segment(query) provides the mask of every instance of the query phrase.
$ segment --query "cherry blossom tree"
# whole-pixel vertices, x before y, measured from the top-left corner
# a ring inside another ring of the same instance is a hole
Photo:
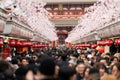
[[[66,38],[66,42],[73,42],[80,39],[86,35],[92,33],[90,32],[97,31],[95,30],[106,25],[110,23],[119,19],[120,15],[120,0],[99,0],[95,3],[94,4],[94,5],[89,7],[85,9],[85,15],[84,15],[81,17],[80,18],[78,22],[78,24],[70,33],[67,39]]]
[[[17,14],[17,18],[22,21],[26,23],[31,26],[34,31],[42,35],[43,37],[44,35],[44,38],[49,40],[52,41],[57,40],[57,35],[55,31],[55,25],[51,22],[50,21],[48,17],[53,15],[50,14],[52,13],[50,13],[43,7],[47,4],[39,0],[2,0],[0,3],[1,4],[0,7],[4,9],[8,8],[12,10],[13,11],[9,14],[12,15],[10,14],[15,14],[15,17]]]

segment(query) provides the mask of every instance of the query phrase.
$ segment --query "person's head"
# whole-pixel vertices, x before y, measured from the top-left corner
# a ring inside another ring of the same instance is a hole
[[[113,64],[118,63],[118,61],[119,61],[117,57],[112,57],[112,59],[111,60]]]
[[[78,57],[78,54],[72,54],[71,57],[72,55],[72,60],[75,61],[77,61]]]
[[[117,80],[115,76],[113,75],[106,75],[102,77],[101,80]]]
[[[67,66],[63,66],[65,67],[61,67],[59,71],[59,76],[61,80],[75,80],[76,74],[76,72],[74,68]]]
[[[35,62],[38,58],[38,56],[37,55],[33,55],[32,58]]]
[[[67,58],[67,54],[65,53],[60,55],[62,56],[61,57],[64,62]]]
[[[83,63],[84,65],[84,60],[80,59],[78,59],[77,62],[77,64]]]
[[[96,68],[99,70],[100,76],[102,76],[106,73],[108,72],[106,67],[103,63],[97,62],[99,63],[95,63],[94,66]]]
[[[80,58],[84,60],[85,58],[85,54],[83,52],[80,56]]]
[[[21,62],[22,66],[27,66],[29,64],[27,59],[26,58],[22,58]]]
[[[118,58],[119,61],[120,59],[120,53],[117,53],[113,55]]]
[[[89,72],[91,68],[90,67],[86,67],[84,71],[84,78],[89,78]]]
[[[111,68],[111,70],[113,75],[118,77],[120,74],[120,63],[118,63],[114,64]]]
[[[8,80],[6,79],[10,80],[8,79],[13,78],[13,74],[15,72],[11,69],[13,68],[11,67],[9,62],[8,61],[0,60],[0,80]]]
[[[27,75],[28,69],[25,65],[24,67],[19,67],[15,72],[16,78],[19,80],[24,80],[26,73]]]
[[[88,80],[100,80],[100,77],[99,70],[95,68],[91,68],[89,72],[89,74],[90,76]]]
[[[45,59],[44,57],[40,64],[39,69],[39,70],[42,75],[49,76],[54,76],[55,72],[55,63],[53,59],[49,57],[45,57]]]
[[[86,58],[84,61],[85,66],[86,66],[90,67],[91,65],[90,66],[91,62],[92,61],[88,61]]]
[[[9,63],[7,61],[1,60],[0,61],[0,66],[1,64],[0,69],[0,73],[3,72],[9,68]]]
[[[85,65],[83,63],[79,63],[78,65],[77,63],[76,69],[77,73],[81,74],[82,76],[85,68]]]
[[[101,58],[100,61],[100,63],[103,63],[106,67],[107,65],[107,60],[105,58]]]
[[[99,71],[100,75],[101,76],[103,76],[106,72],[107,74],[107,69],[105,65],[103,63],[99,63],[98,66]]]
[[[11,64],[18,64],[18,60],[15,58],[13,58],[11,62],[13,63]]]

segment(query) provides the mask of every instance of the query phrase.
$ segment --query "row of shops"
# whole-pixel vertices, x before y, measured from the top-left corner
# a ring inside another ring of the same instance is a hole
[[[91,47],[93,49],[95,49],[99,47],[101,49],[102,47],[102,51],[100,51],[105,53],[108,52],[112,52],[117,53],[115,52],[120,52],[120,45],[119,47],[120,43],[120,20],[117,20],[113,22],[104,26],[99,28],[100,29],[95,30],[90,33],[85,35],[85,36],[81,38],[77,41],[75,42],[76,46],[75,44],[76,48],[86,49],[84,48]]]
[[[21,53],[27,51],[29,51],[27,50],[31,47],[33,49],[38,48],[42,48],[50,46],[46,43],[45,42],[44,44],[40,42],[43,41],[47,42],[48,41],[44,39],[40,36],[41,35],[33,31],[31,27],[22,21],[19,20],[15,17],[14,16],[10,17],[9,18],[9,13],[8,13],[4,10],[0,8],[0,52],[3,59],[4,57],[4,59],[9,56],[11,55],[11,50],[15,48],[15,51],[17,48],[17,53]]]

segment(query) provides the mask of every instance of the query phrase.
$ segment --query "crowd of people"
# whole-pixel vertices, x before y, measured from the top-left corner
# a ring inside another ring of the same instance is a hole
[[[0,60],[0,80],[120,80],[120,53],[100,53],[96,50],[90,50],[92,49],[86,50],[82,50],[74,48],[45,48],[37,51],[22,53],[24,54],[17,54],[13,56],[9,57],[4,60]]]

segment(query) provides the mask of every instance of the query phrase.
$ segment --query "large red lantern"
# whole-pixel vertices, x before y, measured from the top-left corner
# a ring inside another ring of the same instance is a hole
[[[120,45],[120,39],[116,39],[115,41],[116,45]]]
[[[50,45],[46,45],[44,46],[48,48],[49,46]]]
[[[32,46],[33,44],[33,42],[23,41],[21,41],[21,46],[28,47]]]
[[[84,47],[90,47],[90,44],[84,44]]]
[[[8,45],[9,43],[9,46],[13,47],[17,47],[21,46],[21,44],[20,40],[14,39],[10,39]]]
[[[16,42],[15,39],[10,39],[8,44],[10,44],[8,45],[13,47],[16,46]]]
[[[79,47],[78,43],[76,46],[75,44],[75,47]]]
[[[85,44],[79,44],[79,47],[85,47]]]
[[[3,38],[0,38],[0,47],[3,46]]]
[[[31,47],[36,48],[37,45],[35,44]]]
[[[34,43],[33,48],[41,48],[50,47],[48,45],[40,44],[35,44]]]
[[[15,40],[16,46],[19,46],[17,47],[21,46],[21,44],[20,40]]]
[[[92,43],[91,48],[95,49],[97,46],[97,44],[93,44]]]
[[[110,40],[105,40],[105,45],[109,46],[113,44],[113,40],[109,39]]]
[[[101,41],[97,41],[97,45],[101,46],[105,46],[105,41],[103,40],[99,40]]]

